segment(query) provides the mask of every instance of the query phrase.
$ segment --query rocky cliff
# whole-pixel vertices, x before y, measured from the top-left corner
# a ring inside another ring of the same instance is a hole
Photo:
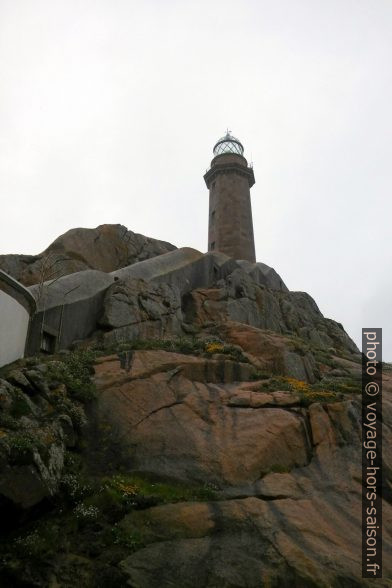
[[[289,291],[274,269],[188,249],[169,251],[174,247],[149,239],[137,251],[123,244],[121,227],[104,226],[88,233],[68,232],[49,254],[70,256],[70,274],[56,281],[45,297],[38,298],[38,334],[52,312],[52,334],[58,317],[74,326],[90,312],[91,333],[78,341],[70,328],[67,343],[57,354],[28,357],[0,370],[0,515],[4,526],[0,542],[0,585],[9,588],[16,586],[103,588],[126,586],[134,588],[386,588],[392,586],[392,366],[384,369],[384,579],[369,581],[361,578],[361,355],[340,324],[324,317],[309,294]],[[41,275],[45,255],[24,270],[16,268],[27,281]],[[75,273],[78,262],[91,269]],[[80,245],[87,237],[90,247]]]
[[[90,348],[54,357],[26,359],[2,371],[0,383],[0,509],[4,528],[0,545],[0,578],[4,587],[25,586],[175,588],[272,588],[389,587],[392,579],[392,508],[391,504],[392,444],[392,371],[386,368],[384,376],[384,580],[361,580],[361,502],[360,363],[328,353],[316,359],[312,370],[320,374],[313,384],[291,376],[275,375],[259,368],[281,361],[282,335],[275,347],[271,333],[236,323],[227,323],[220,337],[155,339],[123,343],[111,349]]]
[[[351,377],[354,390],[359,366],[336,360],[336,367],[325,372],[323,385],[339,392],[307,386],[295,379],[266,379],[250,382],[251,366],[216,353],[209,359],[156,351],[133,352],[125,369],[117,356],[103,358],[96,366],[96,380],[100,396],[96,417],[98,425],[106,430],[105,447],[121,447],[118,464],[138,472],[193,485],[208,484],[216,493],[215,500],[156,505],[127,514],[118,524],[122,530],[138,534],[142,546],[118,564],[131,586],[225,587],[307,587],[388,586],[392,577],[391,540],[392,507],[386,500],[384,506],[385,581],[361,580],[361,469],[360,396],[355,392],[342,391]],[[385,439],[385,468],[389,476],[392,463],[391,441],[392,407],[390,394],[392,379],[388,376],[389,393],[384,408]],[[345,376],[345,384],[337,377],[338,365]]]
[[[189,288],[183,295],[177,284],[173,284],[166,278],[163,283],[149,282],[143,279],[125,278],[112,284],[105,293],[102,314],[98,324],[104,329],[103,338],[107,341],[177,334],[195,334],[207,331],[220,330],[229,320],[277,333],[296,336],[308,345],[318,348],[334,348],[347,353],[359,353],[355,343],[349,338],[341,324],[324,317],[311,297],[303,292],[289,292],[287,288],[278,290],[257,282],[245,271],[238,267],[233,267],[225,277],[212,282],[208,288]]]

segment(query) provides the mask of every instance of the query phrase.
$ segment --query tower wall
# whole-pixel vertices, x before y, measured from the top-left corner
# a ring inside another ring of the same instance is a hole
[[[235,259],[243,259],[252,262],[256,262],[255,253],[250,188],[255,182],[252,168],[248,167],[246,159],[240,155],[232,154],[224,154],[216,157],[212,160],[210,169],[204,177],[209,191],[209,218],[208,251],[219,251]]]

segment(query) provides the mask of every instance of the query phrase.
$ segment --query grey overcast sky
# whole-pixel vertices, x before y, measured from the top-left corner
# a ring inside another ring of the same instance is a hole
[[[384,328],[384,359],[392,361],[391,273],[392,168],[391,164],[392,98],[392,0],[180,0],[2,0],[0,4],[0,190],[2,205],[0,220],[0,253],[38,253],[62,233],[75,226],[92,227],[105,223],[122,223],[133,231],[204,251],[207,246],[208,193],[202,177],[211,160],[213,143],[229,128],[245,145],[245,154],[254,164],[256,182],[252,192],[257,258],[277,269],[290,289],[310,292],[325,315],[340,322],[359,345],[362,326]]]

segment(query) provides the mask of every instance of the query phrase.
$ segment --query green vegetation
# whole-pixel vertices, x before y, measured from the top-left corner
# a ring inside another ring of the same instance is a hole
[[[264,374],[264,376],[268,376],[261,379],[266,380],[260,384],[260,391],[267,392],[271,392],[279,390],[286,391],[290,391],[293,389],[287,380],[287,378],[279,376],[275,376]]]
[[[323,365],[327,366],[334,369],[338,367],[338,365],[336,361],[332,356],[330,352],[324,349],[317,348],[312,350],[313,355],[317,363]]]
[[[32,414],[32,408],[28,401],[27,397],[19,390],[15,390],[11,408],[10,412],[11,416],[17,419],[18,418]]]
[[[291,350],[297,353],[302,356],[306,355],[308,353],[313,350],[309,344],[302,339],[296,336],[292,335],[287,335],[289,342]]]
[[[334,354],[338,354],[340,358],[356,363],[361,363],[361,354],[350,354],[341,350],[337,351],[332,348],[326,349],[325,347],[321,347],[299,337],[294,335],[286,334],[290,342],[290,348],[298,354],[303,356],[309,353],[311,353],[319,366],[327,366],[334,369],[339,368],[339,363],[334,356]]]
[[[318,383],[313,385],[314,390],[326,389],[333,392],[340,394],[355,393],[361,393],[361,373],[344,376],[336,377],[330,377],[326,376]]]
[[[324,378],[319,382],[312,384],[294,378],[278,376],[273,376],[260,384],[260,390],[264,392],[271,392],[279,390],[293,392],[299,396],[300,402],[303,406],[308,406],[315,402],[334,402],[342,399],[343,394],[358,392],[358,382],[355,376],[340,378]]]
[[[0,541],[0,573],[16,581],[40,578],[40,585],[47,585],[47,574],[50,569],[48,562],[60,553],[70,553],[94,562],[90,571],[89,585],[110,586],[124,586],[122,574],[115,565],[133,552],[145,546],[139,529],[132,527],[125,529],[118,523],[130,512],[158,504],[186,501],[215,500],[216,496],[214,489],[208,486],[198,487],[172,482],[150,479],[141,475],[123,473],[110,477],[94,478],[86,474],[81,456],[67,451],[65,471],[61,481],[61,488],[51,511],[44,515],[39,520],[29,522]],[[102,580],[106,573],[112,578],[114,573],[116,580]]]
[[[289,473],[291,470],[291,468],[287,466],[284,466],[280,464],[274,464],[270,469],[268,473]]]
[[[273,378],[272,374],[270,373],[258,370],[255,370],[251,376],[251,380],[256,381],[265,380],[269,380]]]
[[[2,412],[0,412],[0,429],[4,429],[3,428],[11,430],[16,430],[19,428],[19,424],[16,418],[15,418],[9,414]]]
[[[61,361],[53,361],[48,363],[48,377],[51,383],[56,382],[65,384],[67,390],[71,397],[84,403],[91,401],[95,398],[95,387],[91,379],[93,371],[93,364],[97,353],[90,349],[87,350],[77,350],[71,353],[61,357]]]
[[[43,455],[45,452],[45,446],[41,438],[36,433],[27,431],[14,431],[9,433],[5,439],[10,451],[10,463],[19,465],[31,463],[34,452],[37,452]]]
[[[204,351],[207,355],[211,355],[216,353],[221,354],[227,355],[230,360],[246,363],[249,363],[249,359],[245,356],[241,348],[237,346],[229,344],[224,343],[219,341],[210,341],[205,343]]]
[[[381,368],[383,372],[392,372],[392,363],[382,362],[381,363]]]
[[[206,357],[210,357],[216,354],[222,354],[226,355],[228,359],[241,362],[250,362],[244,354],[242,350],[237,346],[224,343],[221,339],[213,337],[201,340],[194,337],[176,337],[178,338],[146,339],[137,339],[132,341],[115,344],[105,347],[99,346],[95,348],[96,353],[100,355],[111,353],[120,353],[135,350],[161,350],[185,354],[200,355]]]
[[[28,529],[26,533],[22,534],[14,539],[13,544],[13,550],[15,554],[24,559],[32,559],[34,560],[44,558],[47,553],[51,553],[53,550],[53,546],[61,540],[61,530],[59,526],[56,522],[50,522],[45,520],[41,524],[37,524],[34,528]]]
[[[177,483],[170,483],[159,481],[154,482],[146,478],[139,475],[124,475],[116,475],[112,478],[104,481],[105,488],[115,493],[121,499],[131,499],[132,504],[140,498],[147,500],[151,500],[157,503],[170,503],[182,501],[207,501],[216,499],[216,493],[213,488],[207,485],[200,487],[196,486],[194,487],[176,482]]]
[[[111,543],[114,545],[119,545],[122,547],[126,548],[128,553],[132,553],[145,546],[142,536],[139,530],[135,530],[130,532],[119,526],[118,527],[116,523],[110,530],[110,535],[105,537],[107,545]]]
[[[302,405],[306,407],[312,404],[317,402],[324,403],[335,402],[341,399],[338,394],[328,391],[322,390],[318,391],[312,390],[308,390],[306,391],[300,392],[300,400]]]
[[[178,337],[176,338],[137,339],[129,341],[108,345],[95,347],[96,352],[100,355],[105,355],[109,353],[118,353],[135,350],[162,350],[187,354],[199,354],[203,352],[204,348],[202,342],[195,338]]]
[[[14,449],[19,452],[23,452],[28,451],[36,447],[40,442],[39,438],[31,432],[14,432],[9,435],[9,441],[10,447]]]

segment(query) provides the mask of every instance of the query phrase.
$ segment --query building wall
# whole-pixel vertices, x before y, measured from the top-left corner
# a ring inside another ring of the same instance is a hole
[[[24,356],[25,345],[29,326],[29,312],[16,300],[4,291],[0,290],[0,367],[16,360]]]
[[[26,353],[30,355],[43,351],[50,352],[68,348],[76,340],[82,340],[88,338],[97,327],[97,322],[102,312],[104,293],[114,281],[114,277],[104,272],[89,269],[64,276],[53,283],[49,282],[44,284],[43,292],[37,303],[37,310],[31,322],[29,333],[29,338]],[[37,297],[38,285],[30,286],[29,291]]]
[[[98,326],[98,320],[102,312],[103,307],[104,291],[101,291],[89,298],[85,298],[70,304],[62,304],[62,303],[45,311],[38,311],[35,315],[31,323],[30,331],[26,353],[30,355],[36,354],[43,350],[53,353],[56,351],[69,348],[76,341],[86,339],[91,336]],[[52,339],[52,345],[50,349],[43,347],[43,338],[49,334]]]
[[[170,285],[176,288],[182,297],[193,289],[211,287],[217,280],[226,276],[239,266],[236,262],[217,252],[205,254],[190,248],[182,248],[129,266],[108,274],[94,270],[85,270],[59,279],[52,288],[47,288],[46,302],[41,299],[38,305],[38,309],[31,321],[28,344],[26,354],[33,355],[43,349],[50,352],[70,348],[75,341],[87,339],[101,328],[100,322],[104,309],[106,291],[118,280],[143,280],[147,282]],[[38,286],[32,286],[29,291],[36,292]],[[48,347],[42,347],[45,341],[49,342]]]

